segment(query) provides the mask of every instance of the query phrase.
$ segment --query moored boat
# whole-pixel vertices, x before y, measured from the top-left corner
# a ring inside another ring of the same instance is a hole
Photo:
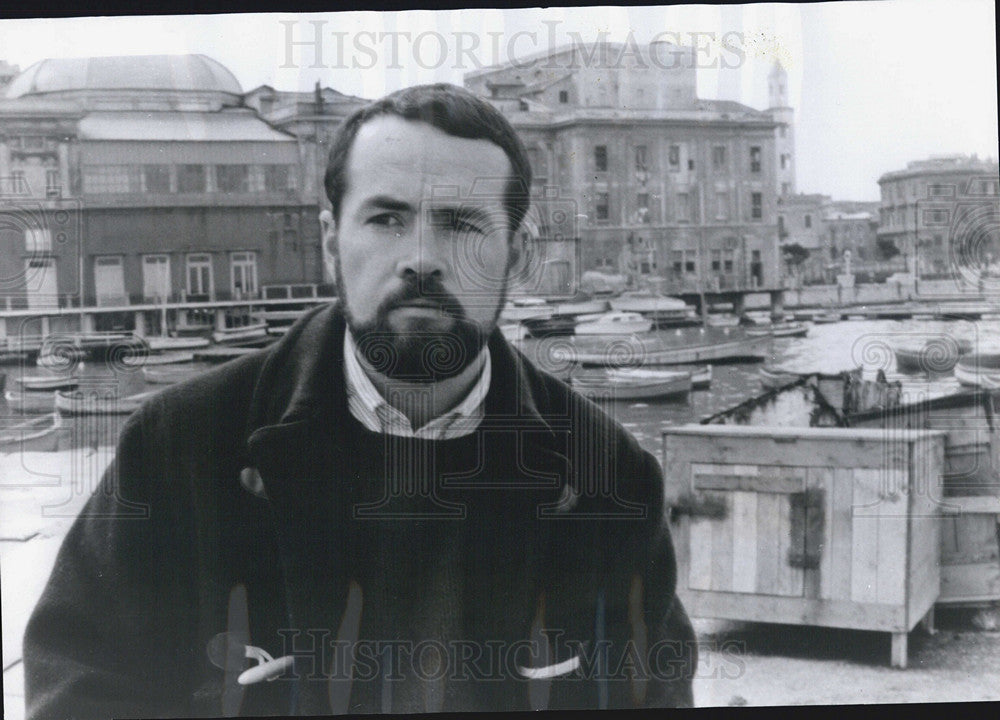
[[[608,298],[595,298],[594,296],[584,292],[579,292],[571,298],[567,300],[553,304],[552,309],[554,316],[570,316],[599,313],[609,310]]]
[[[554,313],[552,308],[543,298],[527,297],[509,298],[500,314],[500,319],[509,322],[518,322],[530,318],[549,317]]]
[[[152,353],[146,356],[140,356],[123,359],[124,364],[129,366],[140,367],[159,365],[166,365],[192,362],[194,359],[194,352],[184,352],[179,351],[175,352]]]
[[[611,369],[603,373],[571,376],[571,384],[577,391],[586,396],[620,400],[650,399],[687,396],[692,388],[692,373],[684,371],[656,370],[634,368],[630,369]]]
[[[779,323],[770,325],[751,326],[745,329],[746,334],[750,336],[768,336],[777,338],[784,337],[806,337],[809,331],[809,326],[803,323]]]
[[[155,395],[158,391],[148,391],[124,397],[119,397],[111,393],[105,394],[76,391],[57,391],[55,395],[55,409],[64,415],[76,416],[81,415],[102,415],[131,414],[147,399]]]
[[[19,392],[7,389],[3,394],[3,400],[6,407],[7,413],[32,414],[50,412],[54,409],[53,393],[35,391]]]
[[[209,339],[205,337],[191,336],[182,336],[174,337],[164,336],[162,337],[147,337],[146,341],[151,351],[155,352],[162,351],[169,351],[190,350],[207,347],[210,343]]]
[[[610,312],[580,316],[577,320],[574,331],[575,335],[627,335],[650,332],[654,321],[636,312],[608,311]]]
[[[15,452],[29,452],[52,451],[57,449],[59,440],[58,433],[63,426],[62,417],[56,412],[52,412],[46,415],[30,419],[0,430],[0,452],[8,453]]]
[[[212,340],[218,344],[224,344],[239,343],[264,339],[268,337],[267,331],[268,327],[267,322],[257,322],[252,324],[228,328],[217,330],[212,333]]]
[[[896,359],[897,371],[906,373],[911,372],[947,373],[952,371],[961,357],[972,350],[972,344],[966,340],[958,340],[945,336],[930,339],[920,344],[898,344],[892,348]]]
[[[44,391],[73,389],[78,386],[79,382],[78,378],[74,375],[42,375],[40,376],[25,376],[18,379],[19,384],[27,391]]]
[[[190,368],[182,367],[144,367],[142,370],[143,379],[148,383],[153,384],[172,384],[190,378],[194,374]]]
[[[657,293],[651,290],[625,291],[618,296],[610,299],[609,303],[613,311],[630,312],[640,313],[657,323],[663,323],[671,321],[684,321],[691,317],[691,308],[682,300]]]
[[[977,353],[970,353],[961,357],[954,366],[954,375],[960,384],[970,387],[978,387],[990,390],[1000,389],[1000,352],[979,352]]]
[[[617,339],[601,343],[574,343],[574,347],[559,352],[567,355],[567,359],[581,364],[613,367],[697,364],[743,360],[758,361],[767,358],[770,337],[751,337],[735,332],[729,334],[719,330],[720,335],[703,337],[699,334],[690,341],[668,346],[659,338],[648,339],[635,337]]]

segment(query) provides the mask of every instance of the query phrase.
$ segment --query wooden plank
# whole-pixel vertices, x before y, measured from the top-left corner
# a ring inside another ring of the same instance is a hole
[[[688,525],[688,554],[689,562],[688,585],[691,589],[710,590],[712,585],[713,526],[716,521],[699,518],[690,518]]]
[[[733,590],[733,546],[734,542],[733,493],[717,493],[726,504],[726,514],[724,519],[712,521],[711,526],[712,531],[711,586],[712,590],[728,592]]]
[[[770,493],[757,495],[757,543],[756,582],[755,588],[758,593],[772,594],[775,590],[778,574],[779,520],[779,513],[781,496]]]
[[[758,494],[751,492],[735,492],[732,496],[732,591],[752,593],[756,587],[758,542],[757,523],[757,512]]]
[[[814,568],[807,568],[804,573],[804,597],[819,598],[824,596],[823,582],[829,582],[828,578],[830,567],[830,547],[832,488],[833,468],[809,468],[806,485],[809,491],[822,494],[821,506],[808,510],[806,532],[806,553],[818,558],[818,566]]]
[[[1000,565],[996,562],[945,565],[941,567],[940,586],[940,593],[937,599],[938,604],[946,604],[968,602],[984,602],[1000,600]]]
[[[875,603],[877,599],[878,518],[874,513],[878,503],[878,486],[880,471],[863,468],[852,468],[853,481],[852,520],[851,581],[851,600],[861,603]]]
[[[909,630],[904,607],[847,601],[811,599],[768,595],[754,595],[690,591],[681,598],[692,617],[728,619],[752,622],[780,623],[881,631],[887,632]]]
[[[804,478],[800,475],[796,477],[790,469],[785,471],[785,477],[776,477],[740,475],[706,474],[696,474],[694,478],[694,485],[697,490],[715,490],[724,491],[790,493],[800,491],[804,484]]]
[[[908,510],[909,505],[907,472],[898,471],[888,471],[888,489],[881,498],[878,522],[878,545],[876,555],[877,578],[876,589],[876,601],[880,603],[895,604],[905,604],[907,593]]]
[[[987,514],[1000,515],[1000,496],[947,496],[941,502],[941,511],[947,514]]]
[[[807,587],[807,596],[811,596],[808,590],[814,589],[818,598],[828,599],[833,597],[833,529],[834,507],[834,468],[818,468],[810,470],[808,485],[823,490],[824,494],[822,545],[819,549],[820,557],[820,562],[818,570],[818,584],[814,584]]]
[[[831,556],[830,599],[849,600],[851,596],[852,573],[853,531],[852,505],[853,499],[853,474],[849,468],[835,468],[833,473],[832,494],[832,510],[828,520],[831,533]]]
[[[779,496],[778,563],[776,593],[780,595],[802,596],[804,588],[803,572],[801,568],[792,567],[789,562],[790,555],[793,551],[792,534],[792,509],[789,496]]]

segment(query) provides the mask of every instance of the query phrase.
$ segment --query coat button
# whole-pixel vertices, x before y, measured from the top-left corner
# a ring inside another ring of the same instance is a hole
[[[262,478],[256,467],[249,466],[242,469],[240,473],[240,483],[243,488],[254,495],[262,498],[267,499]]]

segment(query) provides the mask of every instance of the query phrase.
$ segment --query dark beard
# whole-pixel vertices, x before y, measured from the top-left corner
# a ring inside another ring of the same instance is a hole
[[[338,263],[337,268],[337,281],[344,314],[361,356],[371,368],[391,379],[419,382],[436,382],[457,376],[475,361],[496,324],[506,293],[506,283],[491,326],[485,331],[467,317],[463,305],[432,276],[410,279],[400,290],[382,301],[376,311],[374,320],[364,324],[357,322],[351,311]],[[452,319],[447,330],[419,330],[400,332],[391,326],[388,316],[390,311],[416,300],[432,301],[438,304],[440,311]]]

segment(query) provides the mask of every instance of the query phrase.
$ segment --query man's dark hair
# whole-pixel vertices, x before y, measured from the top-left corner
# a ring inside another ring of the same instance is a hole
[[[334,218],[339,222],[340,202],[347,190],[347,164],[351,147],[360,127],[373,118],[384,115],[395,115],[405,119],[425,122],[452,136],[469,139],[485,139],[499,146],[506,154],[513,170],[504,190],[503,204],[508,216],[510,234],[514,233],[519,227],[527,211],[530,201],[531,169],[524,145],[507,119],[492,105],[468,91],[450,84],[439,83],[404,88],[361,108],[350,115],[340,128],[331,147],[324,182]]]

